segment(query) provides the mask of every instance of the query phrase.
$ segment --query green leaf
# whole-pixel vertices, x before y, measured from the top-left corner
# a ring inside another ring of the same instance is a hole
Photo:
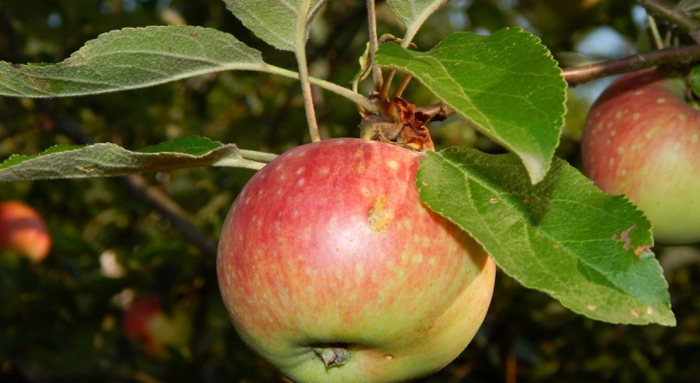
[[[266,71],[269,67],[263,62],[260,52],[248,47],[229,34],[208,28],[185,26],[152,26],[144,28],[128,28],[103,34],[89,42],[63,62],[53,65],[17,65],[0,61],[0,95],[20,97],[50,97],[94,94],[146,87],[204,74],[228,70]]]
[[[404,23],[407,29],[406,37],[411,40],[413,36],[431,14],[438,10],[443,5],[449,1],[447,0],[386,0],[392,9]]]
[[[119,176],[146,172],[167,171],[177,169],[206,166],[225,166],[261,169],[265,163],[247,159],[246,153],[256,153],[241,151],[233,144],[226,145],[204,138],[193,136],[170,141],[136,151],[129,151],[111,143],[104,143],[82,146],[57,145],[39,154],[30,156],[14,155],[0,165],[0,182],[46,179],[81,178]]]
[[[478,129],[520,157],[527,169],[533,183],[541,181],[549,168],[555,149],[558,144],[565,112],[566,84],[556,63],[547,49],[540,43],[538,38],[517,28],[502,29],[489,37],[466,32],[453,34],[426,53],[406,50],[394,44],[381,44],[375,59],[379,65],[399,68],[410,72]]]
[[[320,8],[327,0],[287,0],[283,1],[273,0],[224,0],[229,10],[250,30],[267,43],[281,50],[296,51],[297,47],[297,35],[303,32],[303,41],[308,40],[309,25]]]
[[[695,66],[691,71],[690,78],[691,88],[696,97],[700,98],[700,66]]]
[[[440,153],[428,153],[422,162],[417,181],[421,199],[431,209],[453,221],[476,238],[493,257],[503,270],[527,287],[544,291],[560,301],[566,308],[594,319],[614,323],[675,325],[675,318],[671,310],[667,284],[657,260],[649,249],[653,245],[650,223],[636,207],[622,196],[608,196],[596,187],[592,182],[563,160],[554,159],[551,170],[542,182],[532,186],[522,165],[514,155],[488,155],[473,149],[450,148]]]

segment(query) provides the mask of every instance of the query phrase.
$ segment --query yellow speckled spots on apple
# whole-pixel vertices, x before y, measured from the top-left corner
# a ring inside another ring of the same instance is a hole
[[[664,104],[666,101],[666,99],[662,97],[661,97],[656,100],[658,104]]]
[[[650,305],[649,307],[648,305],[646,313],[649,315],[653,315],[653,309]]]
[[[431,266],[433,266],[437,264],[437,259],[436,261],[435,257],[430,257],[428,261],[428,264]]]
[[[613,157],[611,157],[608,162],[609,167],[613,167],[615,164],[615,158]]]
[[[645,133],[645,137],[647,140],[651,140],[654,134],[654,132],[653,131],[649,131]]]
[[[354,153],[355,157],[361,157],[365,154],[364,153],[362,149],[356,149],[358,150]]]
[[[617,132],[616,130],[613,130],[610,132],[610,136],[613,137],[615,136]]]
[[[297,182],[297,186],[303,186],[305,183],[305,179],[303,178],[299,179]]]
[[[632,116],[633,120],[637,121],[635,120],[637,120],[641,117],[640,113],[634,113]]]
[[[693,134],[691,137],[691,141],[693,144],[697,144],[699,140],[699,135],[697,134]]]
[[[634,310],[630,310],[630,315],[634,317],[635,318],[639,318],[639,313],[638,311],[633,309]]]
[[[370,229],[375,232],[381,232],[386,229],[393,218],[393,214],[387,209],[386,201],[384,196],[378,196],[374,201],[368,213],[367,219],[369,224]]]
[[[303,239],[308,241],[311,239],[311,235],[312,231],[311,228],[308,227],[304,229],[303,235]]]
[[[329,168],[324,166],[325,167],[320,168],[318,172],[322,175],[328,175],[329,173]]]
[[[678,151],[680,150],[682,146],[680,142],[675,142],[673,145],[673,150]]]
[[[369,197],[371,194],[370,190],[369,189],[365,187],[361,187],[360,191],[363,196],[365,197]]]
[[[366,167],[364,163],[360,163],[357,167],[357,172],[359,173],[363,173],[366,169]]]
[[[620,111],[618,111],[617,113],[616,111],[615,118],[617,119],[621,119],[623,115],[624,114]]]
[[[296,170],[295,174],[300,175],[305,171],[305,168],[303,167],[301,167]]]
[[[285,174],[281,174],[279,177],[280,182],[281,181],[284,181],[286,179],[286,175]]]
[[[685,114],[682,113],[678,115],[678,117],[681,121],[685,121],[687,117]]]
[[[588,304],[587,307],[587,309],[591,311],[595,311],[597,308],[597,306],[593,304]]]
[[[627,170],[625,169],[620,169],[618,172],[618,176],[623,177],[625,177],[627,174]]]
[[[396,170],[399,168],[399,164],[397,161],[393,160],[389,160],[387,163],[387,165],[390,169],[395,170]]]
[[[359,263],[358,262],[355,266],[355,276],[356,282],[360,283],[361,282],[363,281],[365,276],[365,272],[363,264]]]
[[[492,204],[497,204],[499,202],[497,198],[491,198],[490,200],[489,198],[489,203]]]
[[[414,255],[411,260],[411,263],[415,265],[417,264],[421,264],[423,260],[423,255],[422,253],[418,253]]]
[[[624,154],[625,150],[623,146],[620,146],[619,148],[618,146],[617,153],[621,155]]]
[[[338,220],[336,216],[335,215],[331,217],[327,226],[327,231],[330,232],[334,232],[337,228],[337,222]]]
[[[639,90],[635,92],[634,95],[636,96],[643,95],[645,92],[643,90]]]

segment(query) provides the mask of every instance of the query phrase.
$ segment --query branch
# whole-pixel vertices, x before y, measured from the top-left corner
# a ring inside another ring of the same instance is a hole
[[[700,45],[693,45],[691,46],[673,47],[630,56],[614,60],[583,66],[571,68],[567,68],[563,70],[563,75],[566,81],[572,85],[588,82],[597,79],[609,76],[642,69],[664,64],[671,64],[690,65],[692,62],[700,60]]]
[[[682,30],[686,32],[698,43],[700,43],[700,23],[688,14],[672,7],[668,4],[660,0],[636,0],[642,6],[650,13],[652,13],[678,26]]]

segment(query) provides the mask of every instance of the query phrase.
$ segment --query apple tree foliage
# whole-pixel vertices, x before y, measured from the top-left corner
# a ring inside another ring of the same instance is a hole
[[[495,259],[501,270],[526,287],[544,292],[572,311],[589,318],[615,324],[676,324],[666,278],[654,253],[651,226],[641,212],[622,196],[606,196],[578,171],[573,156],[562,159],[557,155],[566,139],[567,106],[572,107],[567,79],[551,51],[564,49],[555,34],[536,36],[531,25],[518,26],[513,15],[524,8],[503,9],[494,1],[477,1],[460,9],[481,32],[443,29],[429,17],[449,19],[450,3],[443,0],[388,0],[378,17],[380,28],[403,38],[384,40],[373,54],[374,63],[383,72],[415,78],[404,97],[417,104],[444,102],[459,118],[459,129],[492,143],[477,149],[476,139],[466,141],[468,147],[450,147],[449,142],[465,143],[463,132],[436,142],[441,150],[427,154],[416,181],[423,203],[474,236]],[[25,181],[107,177],[208,167],[261,168],[276,155],[263,152],[275,147],[278,153],[301,142],[276,130],[269,133],[289,141],[284,145],[272,145],[255,131],[281,123],[270,115],[288,109],[302,110],[311,97],[321,106],[319,93],[310,92],[310,85],[329,91],[326,102],[338,108],[360,107],[371,114],[379,110],[366,91],[355,91],[346,84],[359,68],[348,66],[337,74],[325,74],[313,64],[325,61],[313,36],[326,34],[326,48],[338,41],[354,41],[330,24],[343,20],[344,12],[333,13],[334,2],[319,0],[219,0],[208,2],[219,19],[204,26],[148,26],[158,20],[129,19],[133,26],[113,25],[93,39],[47,63],[0,62],[0,95],[3,101],[18,97],[33,104],[38,112],[51,114],[43,99],[84,96],[109,109],[110,93],[141,89],[171,82],[195,81],[217,74],[230,90],[218,90],[202,103],[215,104],[223,116],[204,116],[203,121],[223,118],[236,123],[226,128],[240,131],[235,144],[207,138],[219,135],[220,127],[203,127],[165,135],[162,144],[142,138],[143,132],[131,132],[126,144],[105,143],[45,141],[27,151],[12,148],[13,155],[0,164],[0,183],[21,186]],[[296,114],[297,125],[320,123],[326,135],[357,135],[358,120],[334,121],[331,113],[318,106],[313,118],[307,104],[307,119]],[[18,24],[22,17],[9,17],[14,9],[13,2],[0,6],[0,17]],[[81,118],[111,132],[109,122],[90,117],[86,107]],[[150,98],[136,95],[131,107],[147,109]],[[343,10],[365,16],[363,1]],[[608,4],[610,14],[628,21],[629,15]],[[231,93],[246,98],[245,104],[229,106]],[[691,74],[692,89],[697,95],[699,86],[697,67]],[[50,124],[62,126],[70,137],[81,137],[62,122],[56,119]],[[345,28],[366,33],[366,24],[355,26],[346,20]],[[292,94],[282,101],[275,99],[280,88]],[[362,42],[354,57],[361,55],[368,37],[361,33]],[[428,31],[443,38],[421,38],[421,31]],[[160,120],[172,121],[167,110],[163,110]],[[138,122],[143,130],[163,129]],[[278,90],[265,95],[262,84]],[[65,16],[78,12],[66,4]],[[134,257],[155,257],[145,250]],[[136,7],[156,7],[147,0]],[[115,288],[103,292],[105,302]],[[262,101],[271,109],[259,112]],[[49,181],[54,185],[77,181]],[[14,28],[7,21],[2,28]]]

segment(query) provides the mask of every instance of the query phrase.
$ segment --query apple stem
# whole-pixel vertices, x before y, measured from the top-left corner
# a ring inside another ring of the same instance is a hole
[[[338,347],[332,347],[328,348],[314,348],[314,352],[323,362],[327,369],[328,368],[335,367],[344,365],[349,357],[349,353],[346,348]]]

